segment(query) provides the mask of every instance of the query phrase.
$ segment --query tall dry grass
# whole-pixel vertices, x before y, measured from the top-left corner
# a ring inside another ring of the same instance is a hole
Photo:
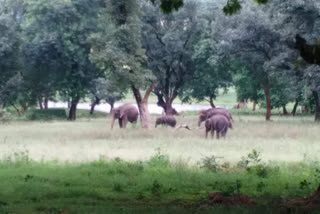
[[[260,151],[264,161],[275,161],[294,162],[304,160],[319,160],[320,146],[320,125],[314,123],[312,117],[273,117],[273,122],[265,122],[263,116],[243,116],[235,115],[234,130],[229,130],[226,140],[204,139],[204,128],[190,131],[185,129],[173,129],[166,127],[148,130],[142,130],[137,126],[129,125],[127,130],[121,130],[117,127],[111,132],[110,127],[110,118],[102,119],[86,119],[73,122],[62,121],[48,122],[14,122],[0,125],[0,158],[4,159],[15,152],[28,152],[30,158],[38,161],[45,160],[52,160],[76,162],[82,162],[103,159],[109,160],[118,157],[125,160],[147,160],[160,148],[161,152],[168,155],[172,162],[183,162],[193,165],[204,157],[213,155],[223,157],[223,161],[234,163],[254,149]],[[178,116],[178,124],[187,124],[196,129],[197,116]]]

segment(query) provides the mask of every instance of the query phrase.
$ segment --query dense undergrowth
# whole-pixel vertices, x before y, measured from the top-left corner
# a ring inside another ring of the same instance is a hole
[[[259,213],[269,213],[275,211],[284,198],[291,198],[304,197],[313,193],[320,182],[320,171],[319,163],[314,162],[302,163],[264,163],[261,159],[259,153],[254,150],[235,165],[220,162],[213,156],[204,158],[195,166],[188,166],[182,162],[178,163],[171,163],[168,157],[159,151],[146,162],[127,162],[118,158],[111,161],[97,161],[83,164],[51,162],[35,162],[29,159],[28,152],[16,153],[3,159],[0,164],[0,213],[7,213],[153,213],[180,213],[210,213],[236,213],[253,213],[259,209]],[[209,192],[220,192],[224,195],[230,195],[240,193],[248,195],[258,202],[256,206],[249,208],[212,207],[197,209],[192,207],[200,200],[206,198]],[[191,207],[185,207],[186,202]]]

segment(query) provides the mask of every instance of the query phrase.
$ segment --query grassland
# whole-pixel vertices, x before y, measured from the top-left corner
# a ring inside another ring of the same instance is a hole
[[[0,190],[0,213],[7,213],[258,213],[270,213],[274,211],[271,205],[270,210],[263,204],[276,204],[283,198],[303,197],[312,193],[320,182],[319,168],[320,136],[320,125],[314,123],[311,116],[286,117],[273,115],[273,122],[265,122],[262,111],[250,116],[248,112],[234,112],[234,129],[230,130],[225,140],[204,139],[204,129],[196,129],[196,113],[182,114],[178,119],[178,124],[187,124],[195,129],[191,131],[184,129],[172,129],[165,127],[148,130],[141,130],[138,125],[130,125],[127,130],[114,129],[110,131],[110,119],[108,115],[100,114],[92,118],[82,112],[82,116],[76,123],[61,120],[48,122],[40,121],[10,121],[0,125]],[[259,202],[262,208],[242,208],[218,207],[201,209],[186,208],[182,205],[187,202],[193,204],[213,191],[217,191],[229,194],[240,192],[249,195]],[[253,149],[260,151],[258,167],[252,168],[239,165],[241,158],[246,159]]]

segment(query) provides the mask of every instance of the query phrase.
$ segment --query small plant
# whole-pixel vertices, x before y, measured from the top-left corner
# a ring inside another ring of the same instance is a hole
[[[213,155],[212,156],[206,157],[201,160],[200,164],[200,168],[203,168],[213,172],[219,172],[217,171],[221,170],[221,168],[220,164],[219,164],[217,159],[219,159],[219,157],[217,157]]]
[[[236,193],[236,194],[240,194],[241,192],[242,185],[242,181],[237,179],[235,183],[235,184],[228,185],[226,189],[226,191],[225,189],[222,193],[223,196],[230,196]]]
[[[169,156],[167,155],[162,154],[161,149],[159,148],[156,149],[156,154],[150,158],[150,161],[149,159],[148,164],[153,166],[168,167],[170,163],[169,158]]]
[[[251,165],[252,166],[257,165],[261,163],[261,153],[254,149],[253,148],[252,152],[247,155],[247,157],[242,157],[240,161],[238,162],[237,166],[240,168],[247,168]]]
[[[262,164],[258,164],[260,165],[251,166],[247,168],[247,171],[252,174],[256,174],[259,177],[264,178],[268,177],[271,170],[270,168]]]
[[[28,163],[32,160],[29,157],[29,152],[27,149],[26,151],[18,152],[13,153],[13,155],[10,155],[5,158],[6,163],[7,162],[20,163]]]
[[[151,193],[155,196],[160,196],[161,194],[162,186],[158,181],[157,179],[155,180],[154,181],[151,188]]]
[[[306,189],[310,189],[309,188],[311,184],[311,183],[306,180],[304,180],[300,182],[300,189],[302,190]]]
[[[257,192],[263,192],[266,186],[264,182],[260,181],[262,182],[259,182],[257,185],[257,189],[256,187]]]
[[[113,189],[114,191],[118,192],[122,192],[123,190],[123,188],[121,184],[116,182],[115,184],[114,182]]]
[[[318,169],[316,169],[315,172],[315,176],[318,181],[320,181],[320,170]]]

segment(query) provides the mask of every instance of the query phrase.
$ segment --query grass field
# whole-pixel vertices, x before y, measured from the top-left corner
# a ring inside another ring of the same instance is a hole
[[[128,130],[121,130],[117,127],[111,132],[109,116],[102,114],[92,118],[82,113],[82,118],[75,122],[60,121],[11,121],[0,125],[0,190],[0,213],[258,213],[272,213],[263,205],[281,202],[281,197],[289,198],[306,196],[312,193],[320,182],[319,164],[320,140],[320,125],[314,123],[313,117],[305,116],[291,117],[273,116],[273,122],[265,122],[263,114],[258,112],[254,115],[234,111],[234,129],[229,131],[226,140],[204,139],[204,128],[190,131],[183,129],[173,129],[165,127],[148,130],[141,130],[138,125],[129,125]],[[213,191],[218,191],[226,194],[243,193],[253,197],[263,207],[257,211],[258,207],[250,208],[211,207],[201,210],[183,207],[184,202],[194,203]],[[254,149],[260,153],[257,158],[262,160],[251,168],[241,166],[241,158],[247,159]],[[179,124],[187,124],[192,127],[196,128],[197,115],[189,112],[177,118]]]

